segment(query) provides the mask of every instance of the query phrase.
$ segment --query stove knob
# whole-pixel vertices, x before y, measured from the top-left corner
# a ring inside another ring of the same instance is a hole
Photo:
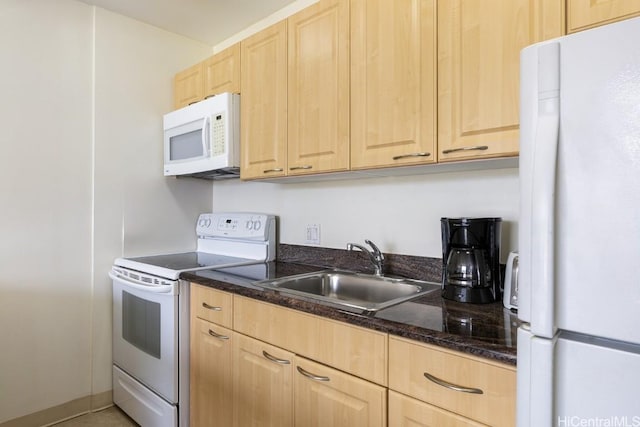
[[[248,230],[252,230],[253,228],[253,222],[250,220],[246,222],[245,227]]]
[[[254,229],[255,231],[259,231],[260,230],[262,225],[260,220],[256,220],[254,223]]]

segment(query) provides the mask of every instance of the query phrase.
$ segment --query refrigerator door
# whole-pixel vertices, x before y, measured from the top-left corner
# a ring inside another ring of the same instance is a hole
[[[640,313],[640,286],[634,270],[640,256],[640,95],[640,18],[601,27],[529,47],[522,51],[520,176],[521,182],[521,213],[519,227],[520,274],[519,317],[530,324],[535,335],[552,339],[558,329],[640,344],[640,329],[637,321],[629,321],[633,313]]]
[[[568,334],[561,334],[555,345],[554,391],[556,406],[553,425],[588,425],[635,426],[640,425],[640,409],[638,405],[638,384],[640,384],[640,350],[627,345],[621,345],[603,340]]]
[[[638,323],[640,308],[640,283],[636,270],[640,257],[640,44],[640,19],[634,19],[584,32],[563,39],[561,43],[561,111],[560,142],[558,147],[556,213],[556,325],[560,329],[640,344],[640,329]]]
[[[640,411],[637,405],[637,386],[640,382],[640,351],[638,347],[570,333],[561,333],[552,339],[539,338],[531,334],[525,326],[518,329],[517,407],[517,427],[553,426],[612,425],[627,426],[640,425]]]

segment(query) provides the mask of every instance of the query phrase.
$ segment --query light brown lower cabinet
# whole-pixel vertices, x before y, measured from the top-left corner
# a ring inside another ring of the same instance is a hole
[[[418,400],[411,398],[390,390],[388,399],[389,405],[389,426],[398,427],[481,427],[484,425]]]
[[[234,415],[233,425],[237,427],[255,426],[268,427],[288,427],[293,426],[293,378],[294,354],[249,337],[236,333],[234,337],[233,353]]]
[[[394,336],[220,291],[192,292],[190,397],[191,427],[228,426],[303,427],[365,427],[428,426],[449,427],[472,426],[515,426],[515,398],[516,376],[514,367],[426,344]],[[201,317],[210,315],[208,306],[215,307],[216,321],[223,321],[233,312],[233,331]]]
[[[515,425],[516,372],[514,367],[494,362],[431,345],[393,336],[389,338],[389,388],[401,393],[450,412],[493,427],[511,427]]]
[[[296,426],[315,427],[325,426],[338,427],[346,426],[353,427],[386,427],[386,400],[387,392],[385,388],[329,367],[297,356],[295,360],[295,396],[294,410]]]
[[[191,427],[206,426],[231,426],[233,415],[233,396],[232,392],[233,380],[231,367],[233,362],[233,331],[199,318],[191,317],[190,381],[190,423]]]

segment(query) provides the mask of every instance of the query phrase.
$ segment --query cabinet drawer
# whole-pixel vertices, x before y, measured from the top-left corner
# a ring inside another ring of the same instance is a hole
[[[191,284],[191,315],[220,325],[228,328],[232,327],[233,316],[232,312],[233,306],[233,298],[232,294],[195,284]]]
[[[515,421],[516,373],[515,368],[432,346],[390,336],[389,343],[389,387],[402,393],[492,426],[513,426]],[[467,389],[466,391],[454,390],[451,385]],[[428,379],[426,375],[430,375],[433,380]]]
[[[239,332],[339,369],[381,385],[386,385],[387,381],[386,369],[388,357],[387,334],[358,327],[266,303],[235,295],[234,300],[234,329]]]
[[[297,356],[295,360],[294,386],[295,390],[294,409],[295,426],[315,427],[334,426],[365,427],[386,427],[387,413],[387,389],[348,374]]]
[[[429,427],[433,426],[444,427],[482,427],[484,425],[434,406],[403,395],[393,391],[389,391],[389,426],[400,427]]]

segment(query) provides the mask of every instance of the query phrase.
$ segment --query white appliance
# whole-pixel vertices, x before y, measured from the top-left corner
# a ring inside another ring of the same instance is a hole
[[[113,401],[141,426],[166,427],[189,426],[189,283],[178,279],[181,272],[215,269],[230,271],[230,267],[259,266],[275,259],[276,225],[275,216],[258,213],[225,213],[200,214],[196,228],[198,249],[194,252],[158,255],[134,258],[117,258],[109,275],[113,281]]]
[[[223,93],[166,114],[163,118],[164,134],[164,176],[183,175],[214,179],[234,178],[239,176],[239,166],[240,156],[239,145],[240,138],[239,134],[240,98],[239,94]]]
[[[640,19],[632,19],[527,47],[521,53],[521,110],[520,163],[521,213],[519,225],[519,317],[525,324],[518,330],[517,391],[517,426],[625,426],[640,425],[638,390],[640,379],[640,282],[634,270],[640,261]]]

